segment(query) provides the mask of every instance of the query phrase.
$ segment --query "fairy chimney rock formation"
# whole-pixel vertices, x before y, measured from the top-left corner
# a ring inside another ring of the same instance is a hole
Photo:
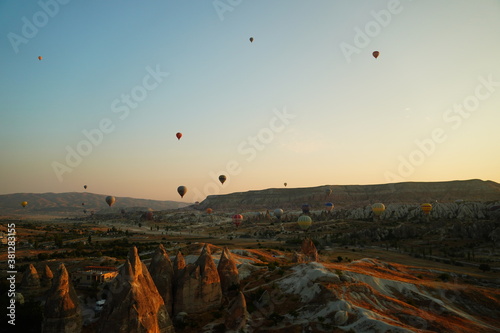
[[[151,262],[149,266],[149,272],[160,294],[164,301],[167,308],[169,315],[172,316],[173,293],[172,293],[174,274],[174,270],[168,254],[161,243],[156,250],[152,258]]]
[[[63,263],[59,267],[46,301],[44,309],[44,318],[42,326],[42,333],[77,333],[82,331],[82,317],[78,297],[69,279],[69,275]]]
[[[48,265],[45,265],[44,269],[42,273],[41,280],[41,285],[47,287],[45,286],[50,286],[52,282],[54,275],[53,277],[53,273]]]
[[[200,313],[218,308],[221,304],[222,298],[222,294],[219,275],[209,249],[205,244],[199,257],[195,263],[187,265],[181,273],[176,285],[174,309],[174,313],[184,312],[191,313]]]
[[[163,299],[160,295],[147,268],[140,260],[136,246],[130,249],[126,263],[120,268],[119,273],[111,285],[108,298],[100,320],[99,332],[120,332],[143,333],[149,332],[162,333],[174,333],[174,328]]]
[[[35,267],[31,264],[30,264],[23,274],[23,277],[19,288],[26,289],[39,288],[40,286],[40,279],[37,271]]]
[[[307,261],[311,261],[315,262],[319,261],[319,258],[317,250],[311,238],[306,238],[302,243],[301,248],[304,255],[304,259]]]
[[[241,290],[237,295],[233,302],[229,305],[228,314],[225,321],[225,325],[228,330],[237,331],[243,329],[246,325],[249,316],[247,311],[246,302],[245,298]]]
[[[173,265],[174,277],[176,279],[178,279],[179,278],[183,271],[186,266],[185,258],[184,257],[180,251],[179,250],[174,259]]]
[[[239,286],[239,273],[235,261],[227,247],[224,247],[220,257],[219,263],[217,267],[218,274],[220,278],[220,282],[222,293],[227,296],[231,290],[237,290]]]

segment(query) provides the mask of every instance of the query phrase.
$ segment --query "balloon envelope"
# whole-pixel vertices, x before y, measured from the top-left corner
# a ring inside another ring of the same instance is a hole
[[[178,132],[177,134],[176,132],[176,136],[179,141],[182,136],[182,133]]]
[[[286,181],[284,184],[285,188],[287,185]]]
[[[254,38],[252,37],[249,38],[250,42],[253,42]]]
[[[381,203],[374,203],[371,208],[375,216],[380,216],[385,210],[385,205]]]
[[[207,208],[206,211],[206,213],[210,214],[214,211],[210,208]]]
[[[326,189],[325,192],[327,196],[331,195],[332,193],[332,189]]]
[[[334,204],[330,202],[329,202],[325,204],[325,208],[328,212],[329,211],[333,210],[334,206]]]
[[[240,214],[234,214],[232,218],[233,222],[237,228],[238,227],[241,223],[243,219],[243,216]]]
[[[432,211],[432,204],[428,203],[423,203],[422,205],[421,203],[421,208],[424,214],[427,215]]]
[[[84,185],[84,189],[87,189],[87,185]]]
[[[312,219],[309,216],[303,215],[299,217],[297,222],[300,228],[304,230],[308,230],[312,223]]]
[[[219,178],[219,182],[220,180],[221,184],[225,184],[224,183],[226,180],[227,179],[225,175],[220,175]]]
[[[278,218],[280,218],[282,216],[283,212],[283,210],[279,208],[278,208],[274,210],[274,215]]]
[[[22,203],[21,201],[21,206],[24,207],[25,207],[29,204],[28,203],[27,201],[23,201]]]
[[[114,204],[116,200],[115,197],[111,196],[107,196],[105,200],[106,202],[109,206],[110,207]]]
[[[187,192],[187,188],[184,186],[179,186],[177,190],[179,194],[181,197],[182,198]]]
[[[377,59],[380,53],[379,51],[374,51],[372,54],[375,59]]]
[[[303,204],[301,208],[302,208],[303,213],[306,214],[310,212],[310,205],[308,204]]]
[[[38,56],[38,60],[42,60],[43,59],[42,56]]]

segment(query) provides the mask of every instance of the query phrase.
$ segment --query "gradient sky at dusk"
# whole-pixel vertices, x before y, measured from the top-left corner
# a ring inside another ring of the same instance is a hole
[[[42,0],[0,2],[0,146],[0,194],[24,192],[81,192],[85,183],[91,193],[163,200],[181,200],[176,191],[179,184],[189,187],[184,202],[202,201],[206,195],[279,187],[304,187],[328,184],[376,184],[405,181],[440,181],[476,178],[500,182],[500,0],[305,1],[287,0],[197,1],[70,1]],[[222,187],[216,178],[222,173],[229,178]],[[381,51],[377,60],[371,55],[374,50]],[[68,150],[80,155],[68,159]],[[184,134],[180,141],[174,135],[179,131]]]

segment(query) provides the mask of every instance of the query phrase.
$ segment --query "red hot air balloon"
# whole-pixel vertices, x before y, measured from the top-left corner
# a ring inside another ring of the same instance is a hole
[[[176,132],[176,136],[178,140],[180,140],[182,136],[182,133],[178,132],[177,134]]]
[[[43,59],[42,56],[38,56],[38,60],[42,61],[41,60]]]
[[[377,59],[380,53],[379,51],[374,51],[372,54],[375,59]]]
[[[235,214],[237,215],[233,215],[232,219],[235,226],[238,227],[241,223],[243,219],[243,216],[240,214]]]

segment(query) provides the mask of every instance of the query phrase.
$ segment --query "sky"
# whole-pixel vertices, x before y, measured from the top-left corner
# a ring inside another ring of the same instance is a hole
[[[208,195],[285,187],[310,187],[324,185],[377,184],[408,181],[438,181],[480,179],[500,182],[500,0],[370,0],[348,1],[314,0],[116,1],[43,0],[0,2],[0,194],[85,191],[108,195],[163,200],[201,201]],[[181,185],[189,188],[182,200],[176,190]],[[222,186],[217,177],[223,173],[228,179]],[[377,59],[371,54],[380,51]]]

